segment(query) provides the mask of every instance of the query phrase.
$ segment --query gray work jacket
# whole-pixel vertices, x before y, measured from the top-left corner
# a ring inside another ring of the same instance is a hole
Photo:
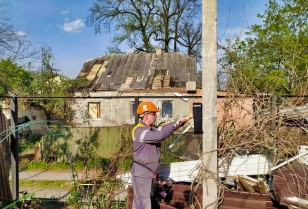
[[[144,123],[141,120],[134,128],[132,132],[133,146],[133,154],[134,162],[131,169],[132,176],[144,177],[149,178],[153,178],[153,174],[157,169],[159,165],[161,158],[161,141],[165,139],[169,136],[174,132],[174,122],[173,122],[157,127],[153,125],[149,126]]]

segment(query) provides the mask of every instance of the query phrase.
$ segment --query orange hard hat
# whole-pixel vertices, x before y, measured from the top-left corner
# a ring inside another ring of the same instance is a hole
[[[156,106],[153,102],[148,101],[145,101],[141,102],[138,106],[137,110],[137,114],[140,115],[146,112],[159,112],[158,108]]]

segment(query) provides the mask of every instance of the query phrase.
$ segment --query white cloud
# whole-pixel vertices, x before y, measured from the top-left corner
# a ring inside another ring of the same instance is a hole
[[[27,35],[28,34],[22,31],[17,31],[16,34],[21,37],[26,37]]]
[[[67,10],[65,10],[60,12],[62,13],[60,14],[64,15],[68,15],[70,12]]]
[[[82,28],[86,27],[85,26],[85,24],[82,19],[78,19],[74,20],[70,22],[66,22],[60,27],[66,32],[80,32]]]

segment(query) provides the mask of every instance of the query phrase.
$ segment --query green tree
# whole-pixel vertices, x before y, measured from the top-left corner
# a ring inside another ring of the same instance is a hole
[[[9,91],[19,95],[23,95],[28,93],[30,84],[32,79],[31,74],[22,67],[20,65],[23,61],[31,59],[35,59],[36,51],[32,47],[31,42],[27,39],[27,35],[19,31],[15,26],[11,24],[9,19],[7,17],[5,4],[0,4],[0,95],[8,94]]]
[[[21,67],[16,64],[10,59],[2,59],[0,62],[0,95],[5,95],[9,93],[9,91],[10,91],[18,95],[24,95],[28,93],[29,91],[29,86],[30,86],[33,79],[30,73]]]
[[[39,70],[32,73],[34,79],[31,85],[31,95],[34,96],[46,97],[48,98],[35,99],[30,102],[34,105],[42,107],[44,109],[46,116],[48,120],[55,119],[63,119],[68,120],[71,112],[69,106],[69,101],[62,99],[55,99],[51,97],[57,97],[66,96],[68,93],[67,89],[71,87],[75,81],[71,81],[71,80],[59,74],[60,70],[54,68],[53,63],[53,56],[51,48],[47,46],[43,46],[41,49],[41,66]]]
[[[259,13],[258,17],[263,19],[263,23],[253,25],[249,28],[248,37],[244,40],[237,39],[235,43],[226,48],[226,52],[222,63],[224,68],[228,69],[231,74],[231,78],[229,84],[241,92],[248,92],[253,93],[258,92],[284,94],[297,94],[307,89],[308,55],[308,26],[307,22],[308,16],[308,1],[302,0],[283,0],[281,5],[274,0],[269,0],[266,11],[261,16]]]

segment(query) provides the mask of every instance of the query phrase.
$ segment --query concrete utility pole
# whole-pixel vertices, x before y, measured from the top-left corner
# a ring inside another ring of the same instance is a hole
[[[202,3],[202,92],[203,114],[202,118],[203,134],[203,157],[202,162],[204,166],[203,179],[203,208],[207,208],[212,209],[217,208],[215,202],[218,196],[218,190],[216,180],[218,179],[217,146],[217,120],[216,116],[217,114],[216,110],[217,90],[217,0],[203,0]]]

